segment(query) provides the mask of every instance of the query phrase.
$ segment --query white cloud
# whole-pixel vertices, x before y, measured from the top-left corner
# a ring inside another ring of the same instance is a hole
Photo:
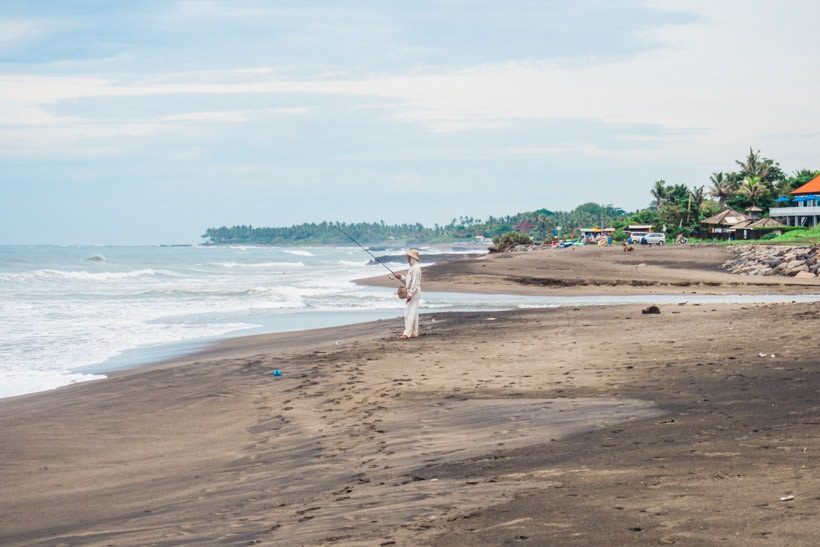
[[[61,100],[109,95],[113,94],[107,81],[101,78],[67,76],[44,76],[24,73],[0,76],[0,102],[31,105],[52,104]]]
[[[820,10],[813,2],[656,0],[647,3],[657,9],[696,12],[698,20],[682,25],[669,25],[642,32],[643,39],[659,46],[633,56],[509,61],[450,68],[395,67],[392,72],[353,77],[342,67],[322,67],[323,72],[301,80],[288,77],[290,67],[253,66],[227,70],[212,69],[126,75],[94,70],[68,75],[23,73],[0,75],[0,149],[20,153],[28,142],[31,152],[65,143],[81,148],[83,142],[106,138],[151,136],[158,133],[203,134],[225,124],[242,124],[267,116],[295,116],[337,108],[332,102],[341,96],[346,108],[380,112],[382,121],[416,125],[440,136],[511,130],[518,125],[577,120],[614,127],[606,142],[589,133],[562,141],[560,134],[542,142],[534,130],[531,142],[500,146],[499,151],[521,156],[566,155],[637,162],[647,155],[670,164],[697,161],[705,164],[768,141],[776,149],[766,154],[805,157],[820,144],[816,129],[820,40],[812,27]],[[96,113],[97,101],[131,101],[141,98],[163,106],[163,114]],[[224,2],[194,2],[179,6],[177,18],[195,9],[207,15],[223,10]],[[10,37],[20,38],[37,31],[33,23],[13,22],[0,23]],[[190,106],[186,96],[215,99]]]
[[[243,123],[252,119],[253,113],[250,111],[209,111],[207,112],[190,112],[170,115],[161,117],[161,120],[173,122],[181,121],[186,122],[223,123]]]
[[[0,48],[5,49],[22,42],[30,38],[35,37],[41,34],[43,29],[41,22],[31,19],[7,19],[5,20],[0,20]]]

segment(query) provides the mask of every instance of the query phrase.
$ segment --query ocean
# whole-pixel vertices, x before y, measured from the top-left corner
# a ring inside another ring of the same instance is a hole
[[[143,365],[191,352],[211,342],[230,337],[271,332],[283,332],[402,317],[404,304],[391,289],[354,285],[354,279],[390,274],[361,249],[353,245],[308,247],[196,246],[186,247],[0,246],[0,397],[20,395],[98,379],[115,370]],[[514,309],[512,308],[694,301],[726,301],[727,297],[660,295],[617,297],[535,297],[424,292],[421,312]],[[391,270],[403,269],[402,248],[373,251]],[[423,248],[425,266],[453,253],[452,248]],[[728,297],[733,301],[763,301],[800,300],[796,297],[757,297]]]
[[[193,246],[189,247],[0,246],[0,398],[28,393],[106,377],[104,373],[180,355],[225,337],[268,332],[281,332],[398,317],[403,314],[403,304],[391,290],[356,286],[353,279],[390,274],[358,246],[312,247]],[[394,257],[386,265],[391,269],[403,269],[407,264],[399,262],[403,249],[386,249],[384,253]],[[435,255],[453,249],[427,250],[425,263],[433,263]],[[428,304],[445,310],[449,305],[442,301]]]

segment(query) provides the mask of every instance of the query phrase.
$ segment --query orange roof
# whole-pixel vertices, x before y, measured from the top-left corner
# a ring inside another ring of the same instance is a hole
[[[810,194],[815,194],[820,193],[820,175],[817,175],[812,179],[808,182],[802,186],[792,191],[791,194],[799,195]]]

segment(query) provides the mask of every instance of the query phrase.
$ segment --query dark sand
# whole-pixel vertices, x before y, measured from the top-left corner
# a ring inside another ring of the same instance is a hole
[[[337,328],[230,340],[197,355],[50,392],[0,400],[0,545],[660,545],[817,545],[820,534],[819,411],[820,303],[761,305],[663,305],[659,314],[645,314],[640,306],[557,308],[494,313],[424,314],[418,340],[397,341],[401,319]],[[820,281],[733,276],[718,268],[728,257],[721,247],[664,247],[622,253],[618,247],[533,252],[437,265],[425,270],[425,290],[457,290],[521,294],[820,293]]]

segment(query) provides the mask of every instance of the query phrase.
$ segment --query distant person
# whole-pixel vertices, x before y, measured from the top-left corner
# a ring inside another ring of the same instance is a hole
[[[422,275],[420,263],[420,256],[417,250],[409,250],[406,254],[410,267],[405,276],[405,285],[407,290],[405,310],[405,322],[404,333],[397,338],[404,340],[411,338],[418,337],[419,325],[419,307],[421,296],[421,281]],[[401,280],[401,274],[396,274],[395,277]]]

